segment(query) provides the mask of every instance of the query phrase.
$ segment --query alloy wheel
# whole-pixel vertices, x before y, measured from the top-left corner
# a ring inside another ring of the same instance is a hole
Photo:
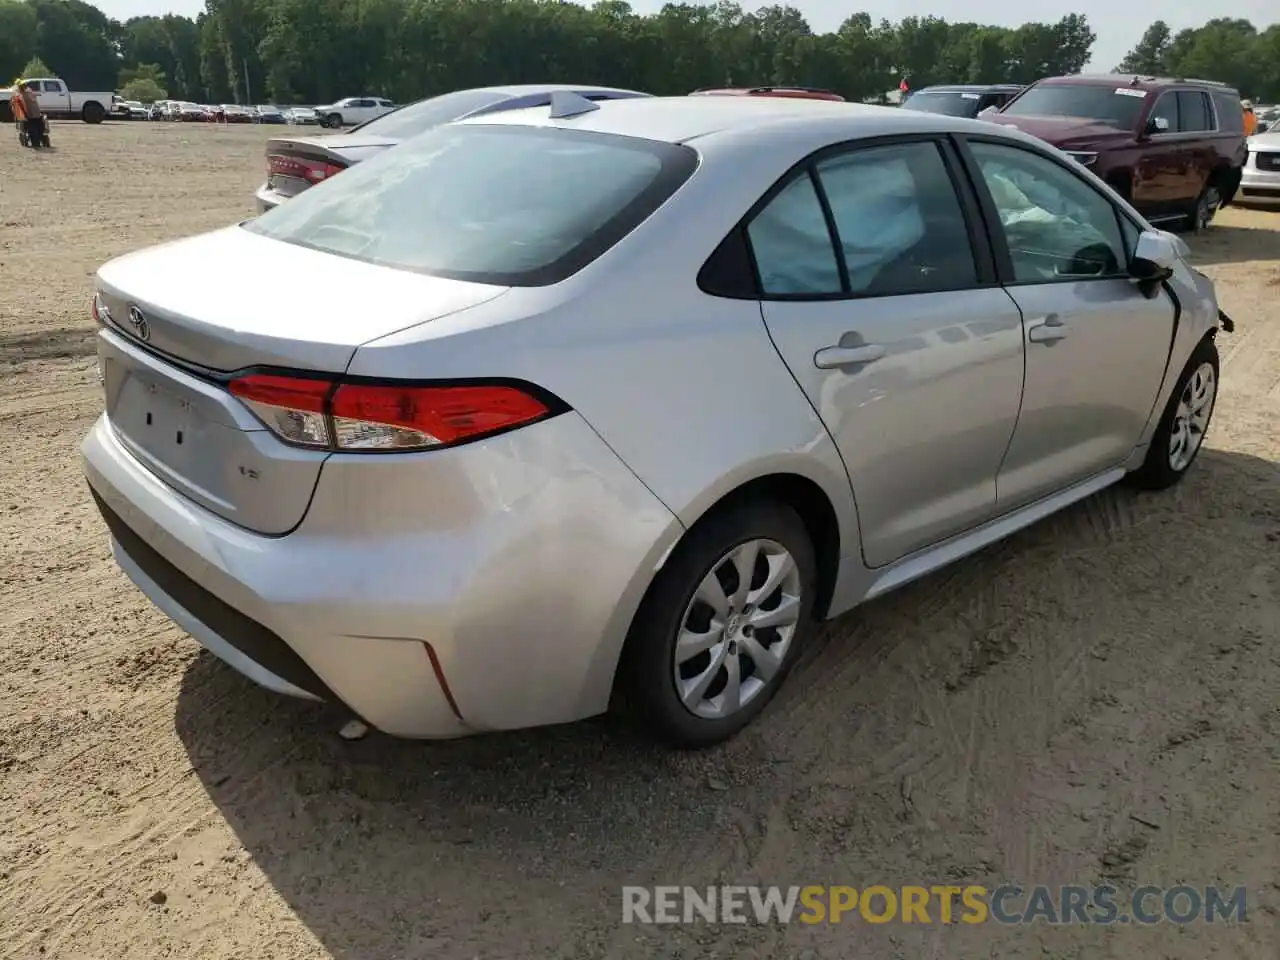
[[[680,621],[675,645],[673,666],[676,695],[687,710],[700,718],[712,720],[727,718],[747,706],[767,688],[780,671],[799,624],[802,607],[800,570],[790,552],[775,540],[754,539],[731,548],[712,566],[699,584]]]
[[[1212,365],[1207,362],[1200,364],[1185,383],[1177,405],[1171,430],[1168,455],[1170,468],[1179,473],[1188,467],[1202,443],[1212,412],[1216,395],[1216,375]]]

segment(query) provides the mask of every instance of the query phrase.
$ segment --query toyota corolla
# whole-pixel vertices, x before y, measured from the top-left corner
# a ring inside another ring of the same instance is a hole
[[[549,107],[498,113],[436,128],[309,190],[258,219],[115,259],[98,270],[94,302],[106,408],[83,444],[83,466],[120,566],[151,600],[208,649],[256,682],[282,693],[340,702],[381,731],[409,737],[445,737],[577,720],[621,705],[671,744],[701,746],[730,737],[768,706],[818,622],[911,581],[1125,478],[1151,489],[1175,484],[1195,461],[1215,406],[1221,315],[1210,282],[1186,263],[1183,241],[1156,230],[1105,184],[1065,155],[1019,131],[942,115],[801,99],[698,97],[599,101],[557,93]],[[213,262],[240,283],[192,286],[184,278]]]

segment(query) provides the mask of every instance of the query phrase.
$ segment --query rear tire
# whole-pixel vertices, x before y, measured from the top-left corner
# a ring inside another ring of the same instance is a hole
[[[1199,455],[1216,403],[1219,379],[1219,355],[1214,341],[1207,337],[1197,346],[1178,380],[1151,441],[1143,464],[1132,476],[1132,481],[1139,487],[1150,490],[1167,489],[1181,480]]]
[[[1211,176],[1200,193],[1187,217],[1184,225],[1186,229],[1194,233],[1202,232],[1208,228],[1222,205],[1222,195],[1220,186],[1217,176]]]
[[[82,118],[84,122],[91,124],[100,124],[105,118],[106,112],[102,105],[96,102],[90,102],[85,104],[82,110]]]
[[[745,502],[708,516],[691,530],[662,568],[637,612],[619,666],[619,689],[624,704],[646,734],[677,748],[702,748],[726,741],[762,712],[784,682],[813,627],[812,614],[817,584],[815,553],[802,519],[790,507],[768,500]],[[746,570],[747,584],[744,588],[739,570]]]

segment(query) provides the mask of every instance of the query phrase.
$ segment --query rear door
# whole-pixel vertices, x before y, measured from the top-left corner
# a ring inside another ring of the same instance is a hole
[[[763,318],[777,349],[829,430],[848,468],[857,502],[865,563],[879,567],[991,518],[996,507],[995,475],[1014,428],[1021,396],[1023,359],[1020,313],[998,284],[972,196],[957,189],[956,159],[947,141],[918,137],[852,145],[819,154],[777,187],[746,227],[761,284]]]
[[[1214,115],[1208,94],[1198,90],[1179,90],[1177,94],[1179,106],[1179,131],[1187,163],[1186,177],[1181,186],[1179,198],[1184,206],[1190,206],[1197,199],[1215,166],[1216,156],[1214,141]]]
[[[1108,198],[1065,163],[1025,146],[967,136],[967,156],[995,234],[997,261],[1009,293],[1021,309],[1026,339],[1025,389],[1018,424],[998,476],[999,506],[1004,513],[1122,464],[1134,449],[1152,413],[1169,354],[1175,323],[1175,306],[1165,290],[1148,300],[1128,276],[1129,241],[1121,214]]]
[[[55,116],[64,115],[70,112],[69,94],[64,83],[59,80],[42,80],[37,98],[41,111],[48,115]]]

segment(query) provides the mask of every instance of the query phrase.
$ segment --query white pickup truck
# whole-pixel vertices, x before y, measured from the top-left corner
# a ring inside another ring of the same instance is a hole
[[[26,78],[19,83],[32,83],[36,85],[39,105],[44,115],[52,119],[79,119],[91,124],[96,124],[107,118],[113,106],[113,93],[107,92],[73,93],[62,80],[55,78]],[[17,93],[15,88],[0,89],[0,122],[12,122],[13,116],[10,100]]]

